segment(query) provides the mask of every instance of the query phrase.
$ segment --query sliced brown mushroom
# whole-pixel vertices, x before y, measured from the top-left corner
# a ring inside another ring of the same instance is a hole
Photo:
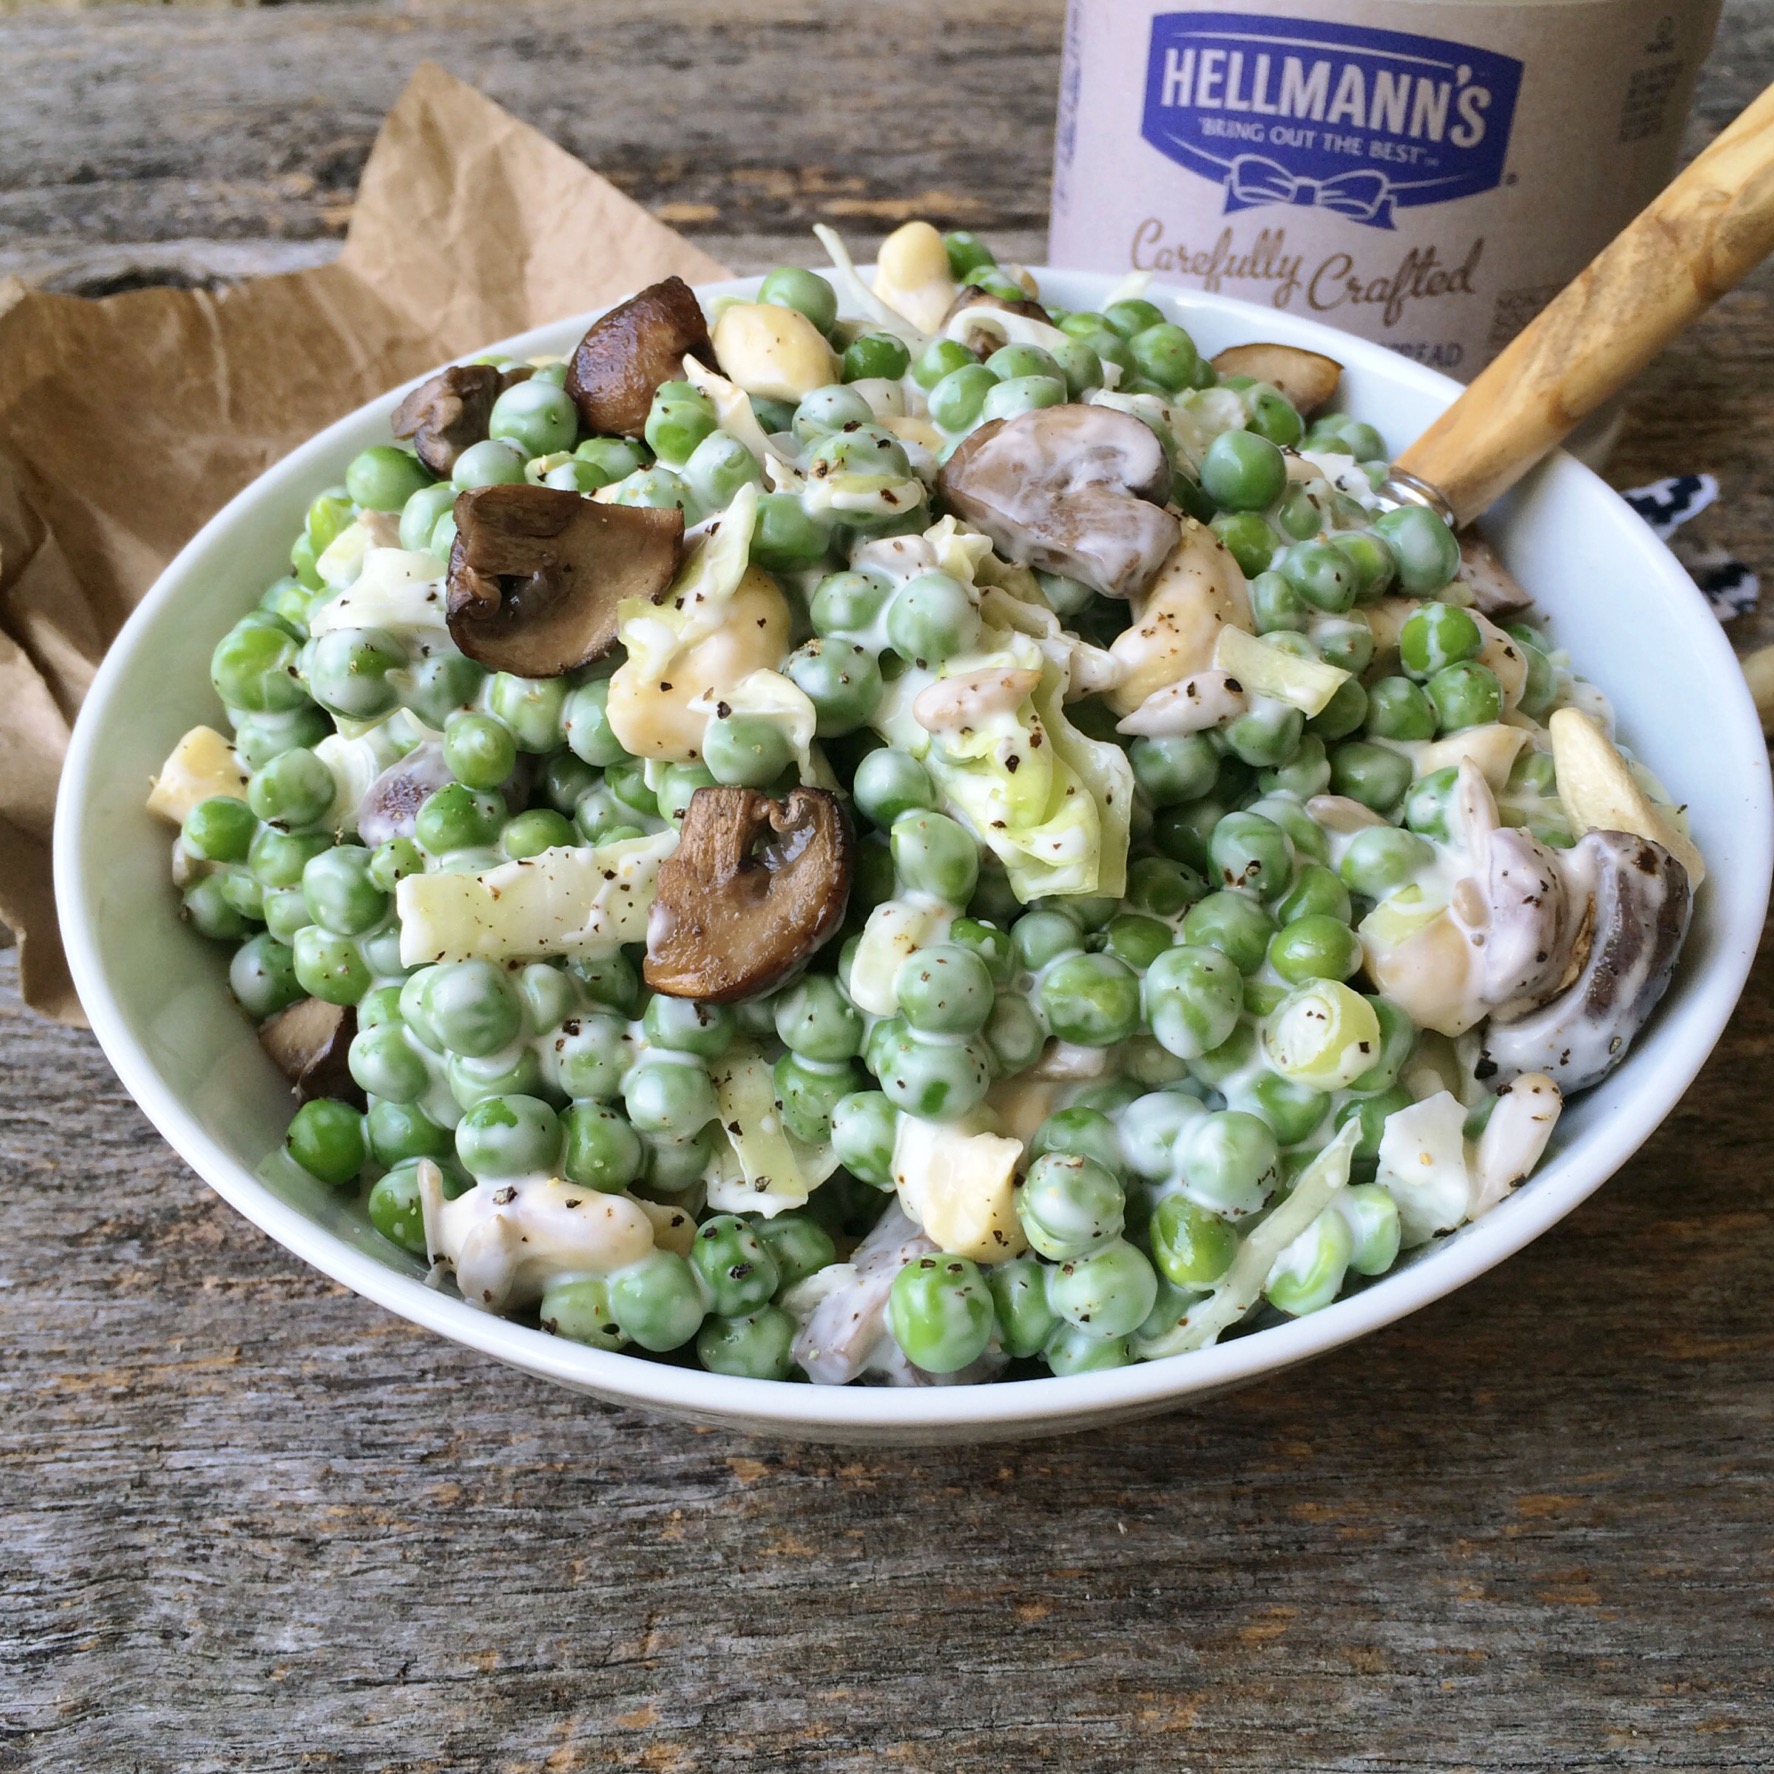
[[[1246,377],[1272,385],[1285,396],[1303,417],[1311,417],[1333,398],[1338,389],[1342,364],[1324,354],[1277,343],[1257,342],[1228,348],[1213,356],[1211,365],[1221,378]]]
[[[681,379],[683,358],[691,354],[714,368],[715,359],[704,312],[690,287],[675,275],[645,289],[595,321],[576,348],[570,363],[564,388],[577,404],[586,428],[597,435],[642,436],[655,392],[663,383]]]
[[[1489,1070],[1506,1079],[1543,1071],[1567,1094],[1594,1084],[1616,1066],[1666,990],[1688,928],[1692,897],[1686,869],[1656,842],[1621,832],[1592,831],[1559,859],[1569,907],[1557,957],[1559,964],[1552,997],[1513,1015],[1507,1006],[1489,1023],[1484,1050]]]
[[[487,363],[451,366],[406,395],[390,420],[393,436],[413,439],[419,459],[440,478],[450,475],[462,451],[487,437],[492,406],[504,390],[531,377],[534,371],[526,366],[503,371]]]
[[[603,656],[616,641],[618,604],[625,598],[661,599],[673,581],[682,557],[683,511],[603,504],[565,490],[515,483],[478,488],[458,495],[453,508],[457,529],[448,567],[447,608],[449,630],[461,652],[489,668],[531,678],[552,677]]]
[[[729,1003],[768,992],[795,972],[840,928],[847,905],[853,866],[853,837],[839,798],[821,789],[798,788],[780,803],[754,790],[730,787],[697,788],[686,811],[678,847],[659,867],[655,902],[650,915],[644,977],[650,988],[666,995]]]
[[[290,1080],[300,1102],[320,1097],[335,1097],[362,1105],[365,1099],[348,1068],[347,1055],[356,1031],[355,1009],[308,997],[274,1014],[259,1029],[259,1039],[267,1054]]]
[[[991,309],[1052,325],[1051,316],[1044,306],[1032,298],[1012,299],[1002,297],[972,285],[963,285],[942,318],[943,328],[958,315],[970,309]],[[984,327],[971,327],[962,342],[983,359],[998,348],[1003,342]]]
[[[439,743],[429,742],[419,745],[379,774],[364,792],[353,818],[360,842],[373,849],[393,839],[413,836],[417,810],[431,795],[454,780]]]
[[[1472,592],[1474,605],[1481,614],[1490,618],[1501,618],[1529,609],[1533,600],[1510,572],[1491,543],[1474,528],[1468,527],[1458,532],[1460,563],[1456,578]]]
[[[968,435],[942,468],[938,487],[950,510],[988,535],[1007,560],[1069,576],[1112,598],[1129,599],[1145,590],[1181,537],[1179,520],[1163,506],[1171,484],[1170,464],[1155,434],[1139,418],[1107,406],[1063,404],[988,423]]]

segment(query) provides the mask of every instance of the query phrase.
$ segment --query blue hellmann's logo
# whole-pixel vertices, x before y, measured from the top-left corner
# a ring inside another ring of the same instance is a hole
[[[1323,208],[1376,228],[1392,228],[1394,209],[1437,203],[1490,190],[1500,183],[1522,69],[1517,60],[1470,46],[1393,31],[1245,14],[1190,12],[1156,16],[1153,22],[1142,133],[1147,141],[1188,169],[1225,186],[1225,211],[1280,204]]]

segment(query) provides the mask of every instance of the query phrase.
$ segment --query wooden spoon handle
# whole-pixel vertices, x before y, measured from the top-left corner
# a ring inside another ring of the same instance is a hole
[[[1774,87],[1767,89],[1478,376],[1464,394],[1403,454],[1398,465],[1434,484],[1447,496],[1461,524],[1477,516],[1646,365],[1662,347],[1774,250]]]

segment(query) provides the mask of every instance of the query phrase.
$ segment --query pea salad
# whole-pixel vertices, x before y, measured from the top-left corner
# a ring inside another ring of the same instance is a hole
[[[1393,494],[1380,432],[1336,408],[1340,366],[1314,351],[1253,342],[1210,359],[1138,282],[1094,312],[1062,311],[974,236],[912,222],[889,238],[868,281],[825,229],[830,270],[776,269],[752,298],[701,301],[672,278],[600,318],[568,359],[480,357],[424,382],[310,507],[283,575],[216,644],[211,676],[227,725],[193,727],[155,779],[148,806],[178,827],[171,870],[187,921],[230,952],[229,987],[298,1097],[283,1159],[364,1205],[375,1232],[473,1305],[603,1349],[652,1352],[750,1378],[927,1385],[1091,1371],[1182,1352],[1328,1304],[1502,1201],[1542,1159],[1565,1099],[1617,1065],[1671,978],[1704,868],[1679,815],[1484,540]]]

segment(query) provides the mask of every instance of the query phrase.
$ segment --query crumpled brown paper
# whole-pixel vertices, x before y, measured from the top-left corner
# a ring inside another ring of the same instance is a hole
[[[152,288],[94,300],[29,291],[13,279],[0,280],[0,760],[0,918],[18,937],[26,1002],[67,1022],[81,1021],[53,914],[50,850],[54,794],[72,722],[104,648],[173,554],[231,495],[323,425],[430,365],[543,322],[574,314],[673,273],[692,281],[724,277],[724,269],[561,149],[434,65],[422,64],[386,120],[366,167],[347,240],[339,260],[321,268],[253,281],[220,293]]]

